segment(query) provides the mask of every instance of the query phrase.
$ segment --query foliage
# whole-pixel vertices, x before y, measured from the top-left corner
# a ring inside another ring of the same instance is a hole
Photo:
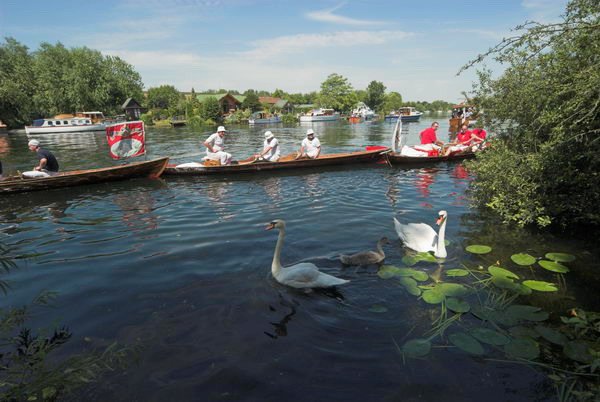
[[[140,118],[144,123],[146,126],[150,126],[154,124],[152,112],[151,111],[147,113],[141,115]]]
[[[201,103],[200,112],[200,117],[204,120],[211,120],[215,122],[221,122],[222,120],[221,105],[218,100],[214,97],[210,97],[206,99]]]
[[[398,109],[402,106],[402,96],[397,92],[392,92],[385,94],[383,103],[380,109],[381,112],[385,114]]]
[[[262,110],[263,106],[260,102],[259,99],[258,95],[253,91],[251,92],[247,92],[247,93],[246,97],[242,103],[242,108],[244,109],[248,109],[254,112]]]
[[[600,227],[600,213],[596,207],[600,202],[600,117],[600,3],[594,0],[573,0],[568,3],[562,22],[553,24],[526,23],[516,28],[524,33],[505,40],[466,66],[467,68],[492,54],[498,62],[508,65],[506,71],[496,80],[488,70],[479,71],[479,81],[475,87],[475,100],[479,109],[485,111],[483,116],[484,124],[500,134],[488,151],[470,165],[477,176],[471,189],[478,204],[488,206],[499,214],[505,221],[573,229],[588,226],[596,230]]]
[[[163,86],[148,89],[146,102],[149,108],[154,108],[167,109],[174,106],[178,103],[181,98],[181,94],[174,86],[168,85],[161,85]]]
[[[286,124],[290,124],[297,123],[299,120],[297,116],[293,114],[289,113],[290,114],[284,114],[282,117],[282,122]]]
[[[368,86],[366,90],[366,95],[364,101],[368,107],[375,111],[379,111],[385,99],[385,91],[386,87],[382,82],[376,81],[371,81]]]
[[[358,101],[356,96],[348,79],[333,72],[324,82],[321,83],[321,90],[316,100],[316,104],[321,107],[334,109],[343,113],[349,113],[355,106]]]

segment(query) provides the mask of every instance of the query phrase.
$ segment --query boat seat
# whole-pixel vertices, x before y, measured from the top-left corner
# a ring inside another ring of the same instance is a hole
[[[216,159],[211,159],[206,156],[202,158],[202,162],[204,166],[219,166],[221,165],[220,160]]]

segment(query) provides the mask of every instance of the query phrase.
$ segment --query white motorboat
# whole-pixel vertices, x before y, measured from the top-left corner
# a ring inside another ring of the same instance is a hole
[[[337,112],[333,109],[325,109],[314,109],[310,111],[305,114],[300,116],[300,122],[313,122],[330,121],[334,121],[338,120],[340,116],[339,112]]]
[[[359,102],[357,106],[353,111],[352,114],[355,116],[359,116],[365,119],[365,120],[369,120],[374,118],[375,114],[365,103],[361,102]]]
[[[249,124],[260,124],[277,123],[281,122],[281,116],[275,115],[271,115],[265,112],[255,112],[250,116],[249,121],[248,119]]]
[[[25,126],[25,130],[26,134],[42,134],[49,133],[72,132],[99,131],[105,131],[105,125],[101,123],[93,123],[91,118],[79,117],[71,117],[69,118],[56,118],[38,119],[33,121],[33,125],[29,126]]]

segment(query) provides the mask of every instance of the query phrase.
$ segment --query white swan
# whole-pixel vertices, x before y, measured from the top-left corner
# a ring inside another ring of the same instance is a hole
[[[350,255],[340,255],[340,261],[345,265],[360,265],[379,264],[383,262],[385,258],[385,254],[382,248],[383,243],[388,245],[389,241],[386,237],[382,237],[377,243],[376,247],[378,251],[371,250],[367,250],[363,251]]]
[[[403,242],[405,246],[419,252],[426,252],[433,251],[436,258],[446,258],[447,254],[444,240],[447,217],[447,212],[443,210],[439,212],[439,217],[436,223],[440,225],[439,234],[430,226],[424,223],[416,223],[402,224],[394,218],[395,228],[400,238]]]
[[[326,288],[347,283],[350,281],[342,279],[320,272],[318,268],[312,263],[302,263],[287,267],[282,267],[280,261],[280,255],[285,235],[285,221],[280,219],[276,219],[269,224],[264,230],[270,230],[274,228],[279,229],[279,234],[275,250],[271,269],[273,277],[280,283],[295,288]]]

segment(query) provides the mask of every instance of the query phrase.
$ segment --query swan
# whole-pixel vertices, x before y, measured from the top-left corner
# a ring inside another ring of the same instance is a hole
[[[385,237],[382,237],[377,243],[376,247],[378,251],[368,250],[363,251],[350,255],[340,255],[340,260],[343,264],[348,265],[361,265],[378,264],[384,261],[385,257],[385,254],[382,248],[383,244],[388,244],[389,240]]]
[[[282,267],[280,261],[280,255],[285,235],[285,221],[280,219],[275,219],[264,230],[279,229],[279,234],[273,258],[271,270],[273,277],[281,284],[296,288],[325,288],[348,283],[349,281],[326,274],[319,271],[318,267],[311,263],[302,263],[287,267]]]
[[[403,242],[405,246],[419,252],[426,252],[433,251],[436,258],[446,258],[447,254],[444,240],[447,217],[447,212],[443,210],[439,212],[439,217],[436,223],[440,225],[439,234],[430,226],[424,223],[416,223],[402,224],[393,218],[396,230],[400,238]]]

